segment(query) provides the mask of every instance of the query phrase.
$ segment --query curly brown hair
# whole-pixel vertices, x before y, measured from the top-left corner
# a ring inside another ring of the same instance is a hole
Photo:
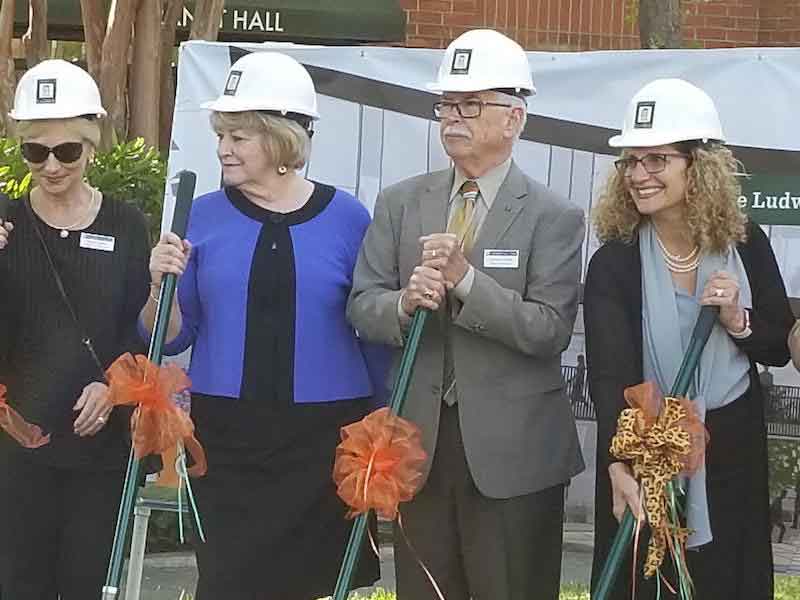
[[[736,175],[739,169],[739,163],[728,148],[721,144],[694,142],[685,142],[675,145],[678,150],[690,156],[687,172],[687,186],[685,202],[685,220],[692,239],[703,251],[723,252],[732,244],[745,241],[747,217],[738,204],[741,188]],[[611,174],[602,193],[592,211],[591,217],[598,239],[602,242],[614,240],[633,242],[645,217],[639,213],[630,192],[626,189],[624,177],[615,169]]]

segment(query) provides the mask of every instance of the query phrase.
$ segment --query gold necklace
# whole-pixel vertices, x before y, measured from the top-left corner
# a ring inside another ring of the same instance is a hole
[[[56,229],[60,229],[59,235],[62,239],[66,239],[69,235],[70,231],[74,230],[87,221],[89,217],[93,212],[100,196],[99,191],[95,188],[90,188],[91,192],[90,200],[86,212],[73,224],[65,226],[55,225],[45,220],[43,216],[40,214],[40,218],[51,227]]]

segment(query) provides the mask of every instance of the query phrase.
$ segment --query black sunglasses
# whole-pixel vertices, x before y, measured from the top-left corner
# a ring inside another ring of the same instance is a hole
[[[72,163],[77,161],[81,156],[83,152],[83,144],[80,142],[66,142],[53,147],[49,147],[42,144],[31,142],[26,142],[21,144],[21,152],[24,158],[32,163],[45,163],[51,152],[60,163]]]

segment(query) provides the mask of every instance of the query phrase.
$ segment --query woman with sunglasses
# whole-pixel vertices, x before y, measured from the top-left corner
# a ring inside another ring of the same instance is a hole
[[[610,455],[608,450],[620,412],[626,407],[622,391],[645,380],[655,382],[664,394],[671,389],[701,306],[719,306],[718,315],[689,394],[710,435],[703,467],[687,481],[686,526],[691,530],[686,555],[697,599],[768,600],[773,594],[766,442],[762,395],[754,363],[781,367],[789,360],[786,338],[793,321],[786,293],[769,241],[758,225],[749,222],[738,206],[737,162],[726,146],[716,107],[708,94],[681,79],[664,79],[645,85],[633,98],[626,113],[622,134],[611,138],[610,144],[623,152],[592,215],[598,238],[604,243],[591,259],[585,284],[584,311],[590,392],[597,411],[598,429],[594,567],[595,584],[605,562],[620,518],[627,507],[640,516],[640,488],[628,464]],[[647,526],[638,545],[637,599],[656,598],[657,577],[642,581],[642,562],[647,546]],[[621,600],[631,596],[631,564],[622,567],[612,598]],[[668,560],[662,566],[669,581],[675,582]],[[661,598],[674,597],[662,582]]]
[[[143,216],[135,207],[113,200],[85,182],[85,172],[101,136],[98,119],[105,115],[96,84],[85,71],[63,60],[46,60],[27,72],[19,81],[11,114],[33,182],[30,194],[12,204],[0,230],[0,382],[7,387],[7,402],[30,424],[40,427],[50,441],[39,448],[24,447],[0,430],[0,578],[4,597],[16,600],[82,600],[99,597],[106,570],[129,447],[128,434],[130,412],[111,408],[103,371],[122,353],[142,349],[136,328],[138,314],[148,295],[148,232]]]

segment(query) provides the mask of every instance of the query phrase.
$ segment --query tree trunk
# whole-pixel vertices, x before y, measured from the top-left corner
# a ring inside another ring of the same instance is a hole
[[[159,80],[161,71],[159,57],[161,42],[160,38],[162,9],[161,0],[145,0],[140,3],[134,26],[134,39],[129,100],[131,114],[129,131],[130,137],[142,137],[148,145],[158,146],[159,138]]]
[[[104,146],[114,143],[113,133],[125,139],[127,126],[127,104],[126,100],[128,63],[128,56],[133,22],[140,0],[112,0],[109,10],[108,24],[103,44],[99,85],[104,105],[109,114],[104,132]]]
[[[40,62],[48,58],[50,54],[48,44],[47,19],[47,0],[29,0],[29,23],[28,30],[23,34],[22,39],[25,48],[27,68],[31,68]]]
[[[12,47],[15,6],[15,2],[9,0],[0,3],[0,136],[8,136],[10,119],[7,115],[12,106],[15,89],[15,71]]]
[[[195,11],[189,39],[195,40],[195,39],[211,41],[216,41],[218,37],[219,27],[223,14],[224,0],[197,0],[195,4]]]
[[[90,73],[99,83],[100,79],[102,47],[107,24],[108,16],[106,13],[103,0],[80,0],[82,19],[84,34],[87,66]]]
[[[161,64],[160,68],[161,98],[159,116],[159,146],[162,150],[169,151],[175,100],[175,86],[173,78],[172,65],[173,51],[175,43],[177,23],[183,8],[183,0],[164,0],[164,15],[161,27],[161,49],[160,58]]]
[[[683,40],[680,0],[639,0],[639,17],[640,39],[642,48],[681,48]]]

